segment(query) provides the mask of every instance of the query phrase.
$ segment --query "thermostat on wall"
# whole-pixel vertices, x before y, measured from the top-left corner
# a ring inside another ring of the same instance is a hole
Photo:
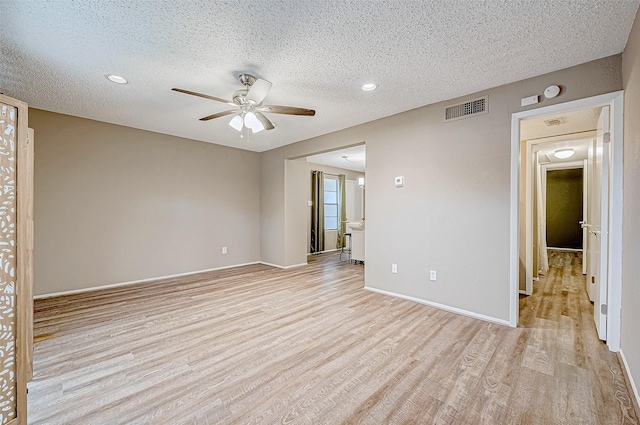
[[[404,183],[404,176],[397,176],[399,177],[395,177],[395,187],[398,188],[403,187]]]

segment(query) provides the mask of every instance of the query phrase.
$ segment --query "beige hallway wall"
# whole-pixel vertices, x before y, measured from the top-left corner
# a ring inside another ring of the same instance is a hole
[[[35,129],[35,295],[79,289],[258,261],[260,257],[260,171],[259,154],[251,152],[34,109],[29,110],[30,125]],[[228,246],[228,255],[221,255],[221,246]]]
[[[638,14],[623,55],[622,70],[625,93],[624,128],[624,199],[623,222],[622,321],[621,349],[627,362],[636,386],[640,386],[640,310],[640,261],[640,221],[639,217],[640,205],[640,14]]]
[[[278,200],[284,196],[284,159],[367,141],[367,192],[366,286],[447,306],[502,321],[509,319],[509,258],[510,166],[511,114],[522,110],[520,99],[542,91],[551,84],[564,86],[563,94],[555,99],[542,101],[538,107],[556,104],[622,89],[620,54],[556,72],[495,88],[472,95],[427,106],[263,153],[262,174],[271,176],[278,184],[262,185],[262,229],[271,221],[284,225],[285,203]],[[452,122],[443,122],[444,108],[457,102],[472,99],[485,94],[489,96],[489,114]],[[288,249],[283,232],[262,233],[262,254],[272,253],[284,259]],[[405,186],[399,190],[394,187],[395,176],[405,176]],[[438,270],[438,282],[429,282],[429,270]],[[391,274],[391,263],[398,264],[398,274]]]

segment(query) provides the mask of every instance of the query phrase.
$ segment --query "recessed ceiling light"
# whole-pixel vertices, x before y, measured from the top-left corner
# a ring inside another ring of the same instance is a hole
[[[104,76],[110,81],[119,84],[127,84],[128,82],[126,79],[120,76],[115,75],[111,74],[108,74]]]
[[[365,91],[371,91],[375,90],[378,86],[378,84],[374,83],[366,83],[362,85],[362,90]]]
[[[561,159],[566,159],[574,155],[574,150],[571,148],[567,149],[560,149],[555,151],[554,154],[555,157]]]

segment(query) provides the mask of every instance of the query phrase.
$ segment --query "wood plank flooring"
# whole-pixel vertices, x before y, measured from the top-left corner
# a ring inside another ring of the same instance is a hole
[[[384,424],[638,424],[618,360],[597,338],[578,254],[552,251],[548,276],[536,285],[534,295],[521,298],[520,327],[513,329],[363,290],[363,266],[339,262],[337,253],[312,257],[308,266],[284,271],[260,264],[121,288],[40,300],[35,302],[35,335],[47,335],[35,345],[34,381],[29,384],[29,424],[35,424]]]

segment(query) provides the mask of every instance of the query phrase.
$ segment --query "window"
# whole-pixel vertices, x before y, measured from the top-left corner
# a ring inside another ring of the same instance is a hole
[[[324,180],[324,218],[325,230],[338,230],[338,210],[337,187],[337,180],[326,178]]]

